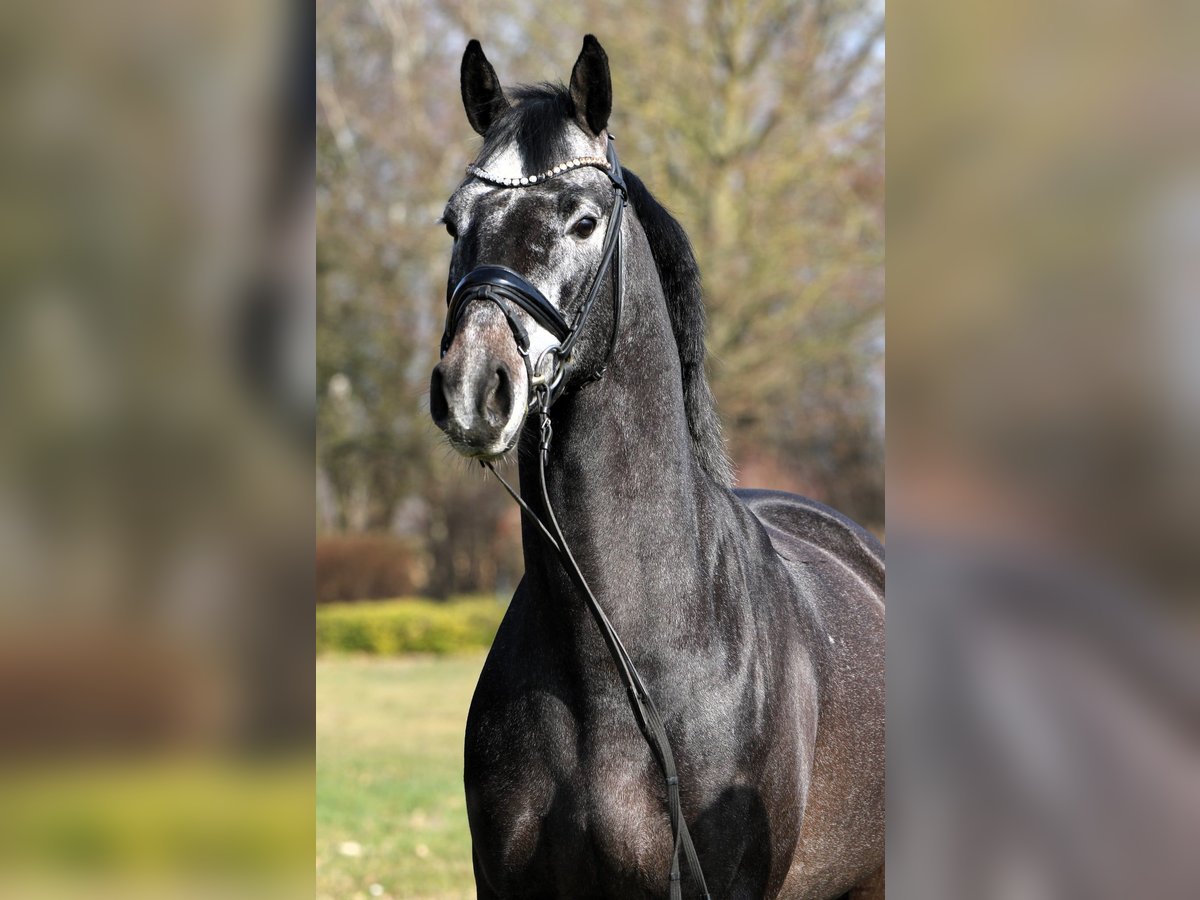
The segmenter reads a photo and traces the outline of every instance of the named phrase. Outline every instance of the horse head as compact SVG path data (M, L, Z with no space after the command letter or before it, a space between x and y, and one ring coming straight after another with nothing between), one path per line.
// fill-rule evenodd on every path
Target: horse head
M453 243L447 290L449 308L440 361L431 374L430 407L433 420L462 455L481 459L497 458L515 447L531 408L546 408L562 392L571 390L601 373L615 342L621 299L619 240L626 188L606 129L611 107L611 83L606 52L590 34L575 64L568 88L549 84L511 88L506 94L477 40L467 46L461 66L461 92L469 123L484 138L482 149L447 204L442 218Z

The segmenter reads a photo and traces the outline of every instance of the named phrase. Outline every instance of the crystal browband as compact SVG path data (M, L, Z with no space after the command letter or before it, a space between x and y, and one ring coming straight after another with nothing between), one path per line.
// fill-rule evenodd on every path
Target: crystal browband
M509 187L524 186L538 183L571 170L586 167L595 167L611 172L612 166L607 158L600 156L577 157L559 165L546 172L534 175L508 178L493 175L482 168L474 165L469 165L465 168L467 174L497 185Z

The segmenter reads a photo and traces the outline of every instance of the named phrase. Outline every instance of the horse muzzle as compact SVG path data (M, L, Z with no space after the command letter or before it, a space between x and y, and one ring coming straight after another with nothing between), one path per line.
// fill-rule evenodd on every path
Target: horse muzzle
M430 386L430 411L435 425L445 433L456 450L469 458L488 459L503 455L517 443L528 407L528 373L522 358L514 345L507 321L492 304L478 304L464 318L440 362L433 370Z

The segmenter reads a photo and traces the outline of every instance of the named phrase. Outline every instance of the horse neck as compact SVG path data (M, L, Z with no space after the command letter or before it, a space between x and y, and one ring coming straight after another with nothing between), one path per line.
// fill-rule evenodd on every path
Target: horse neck
M656 283L627 286L624 334L602 379L563 397L552 409L553 439L546 468L547 492L563 532L583 574L635 657L644 657L638 646L650 651L701 614L712 593L700 574L706 536L701 521L707 498L718 489L695 463L690 444L677 352L661 293ZM523 532L527 591L548 609L538 611L569 647L582 641L596 651L599 646L586 604L536 527L526 521ZM542 514L536 452L524 452L521 465L522 492ZM525 440L534 443L538 422L529 424Z

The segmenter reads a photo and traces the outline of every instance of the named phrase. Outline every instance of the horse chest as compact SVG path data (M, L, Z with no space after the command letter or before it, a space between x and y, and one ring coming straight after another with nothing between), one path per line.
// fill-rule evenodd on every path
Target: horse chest
M493 749L520 764L473 767L467 779L478 802L472 804L472 829L479 861L494 883L517 895L542 892L548 884L557 884L559 895L589 895L596 885L620 885L615 896L655 895L669 863L671 833L659 777L645 745L635 727L602 722L582 725L552 699L543 699L535 716L527 712L510 720L525 725L492 736Z

